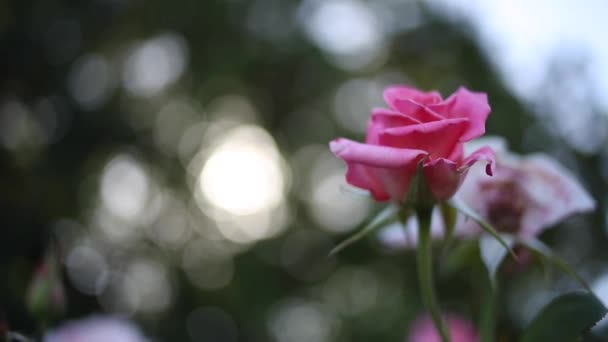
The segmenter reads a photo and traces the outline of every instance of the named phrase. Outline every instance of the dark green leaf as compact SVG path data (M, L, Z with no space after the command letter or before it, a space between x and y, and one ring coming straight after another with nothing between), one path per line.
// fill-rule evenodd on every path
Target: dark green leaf
M561 342L573 342L584 332L588 330L606 315L607 309L592 293L579 291L565 294L558 297L545 306L528 327L521 342L538 342L542 341Z

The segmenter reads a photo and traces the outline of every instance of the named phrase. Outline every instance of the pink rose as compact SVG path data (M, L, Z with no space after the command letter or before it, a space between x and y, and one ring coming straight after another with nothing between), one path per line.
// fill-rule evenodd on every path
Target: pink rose
M127 320L108 316L95 316L81 320L69 322L53 331L49 332L43 339L44 342L106 342L110 341L115 342L147 342L148 340L143 336L138 328Z
M464 158L463 143L485 134L485 123L490 111L486 94L472 92L463 87L444 101L436 91L426 93L416 89L404 86L391 86L384 91L384 97L390 108L382 108L374 109L368 126L366 142L360 143L342 138L336 139L330 143L330 150L348 164L346 179L349 184L369 191L377 201L404 201L417 168L418 163L424 159L423 169L433 196L439 200L448 199L456 192L463 180L470 166L481 159L487 161L486 173L491 175L494 158L494 153L490 147L483 147Z
M453 342L478 342L480 339L475 327L468 321L453 315L446 315L444 318L449 329L450 333L450 340ZM441 342L440 336L431 317L426 315L415 320L410 330L408 342Z
M468 175L455 196L475 210L499 231L512 234L524 239L534 238L553 225L573 214L593 211L596 203L571 173L551 157L541 153L523 157L508 152L505 140L498 138L485 138L467 145L467 149L474 149L476 144L489 144L496 152L496 165L493 177L485 177L484 170L478 167L472 167ZM408 221L405 233L402 227L395 225L381 231L380 238L387 246L415 246L417 242L417 225L414 217ZM484 230L473 220L467 220L460 214L456 225L455 234L460 237L478 237ZM444 235L444 227L439 211L434 210L431 231L436 238Z

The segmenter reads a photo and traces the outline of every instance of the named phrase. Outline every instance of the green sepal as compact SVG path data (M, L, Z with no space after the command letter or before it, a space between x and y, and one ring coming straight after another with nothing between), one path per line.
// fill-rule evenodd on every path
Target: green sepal
M559 296L546 305L529 325L524 334L521 342L537 342L541 341L562 342L571 342L575 341L585 332L589 330L599 321L605 316L608 311L599 299L590 292L576 291Z
M411 208L415 211L425 210L432 211L432 208L436 205L436 200L431 190L425 175L423 166L426 158L418 163L417 169L411 183L403 205L406 207Z
M361 229L343 241L341 242L330 251L329 256L332 256L341 251L345 248L358 241L370 233L389 224L399 221L399 216L404 214L402 209L394 205L389 205L382 210L368 223Z
M458 215L458 210L444 201L439 202L439 207L445 229L444 248L448 248L451 244L454 237L454 233Z

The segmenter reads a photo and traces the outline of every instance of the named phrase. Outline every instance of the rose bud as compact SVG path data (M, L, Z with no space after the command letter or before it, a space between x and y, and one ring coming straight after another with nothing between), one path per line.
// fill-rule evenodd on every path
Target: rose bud
M66 298L60 270L55 253L49 252L38 265L35 270L27 290L26 301L29 311L42 321L47 322L52 319L56 318L64 312L66 303Z

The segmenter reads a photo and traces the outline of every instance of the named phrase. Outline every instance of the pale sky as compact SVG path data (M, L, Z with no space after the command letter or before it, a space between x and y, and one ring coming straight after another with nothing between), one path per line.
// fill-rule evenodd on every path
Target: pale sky
M545 111L555 114L556 123L562 122L561 132L575 148L590 151L601 146L601 141L605 132L601 130L596 132L596 137L591 136L586 141L596 138L594 146L585 143L581 137L580 132L587 129L594 121L588 99L592 99L603 112L608 113L608 1L600 0L427 0L438 12L455 21L471 27L480 44L509 89L527 104L545 106ZM585 72L571 75L566 85L558 85L557 94L552 89L556 102L547 105L546 97L540 104L540 97L549 91L543 82L552 62L559 56L566 57L582 57L586 68Z

